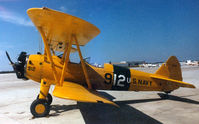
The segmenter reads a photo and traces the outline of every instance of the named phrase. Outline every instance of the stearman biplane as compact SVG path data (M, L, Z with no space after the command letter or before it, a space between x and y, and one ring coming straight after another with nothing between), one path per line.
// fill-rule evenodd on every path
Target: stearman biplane
M110 64L104 64L103 68L94 67L85 61L84 60L79 46L84 46L91 40L99 34L100 30L96 27L88 22L76 17L60 12L46 8L32 8L27 10L27 12L32 21L40 33L45 46L43 54L27 55L26 52L21 52L18 58L18 62L13 63L10 58L7 52L6 53L9 60L18 78L27 80L30 79L40 83L40 92L38 96L31 105L30 109L33 116L38 117L43 117L48 115L50 111L50 105L52 102L52 97L49 93L49 89L51 85L55 85L53 95L60 98L74 100L82 102L101 103L111 104L112 105L117 106L115 103L100 95L97 90L139 91L161 91L167 94L181 87L195 88L193 84L186 83L182 81L182 77L180 65L176 57L172 55L154 74L142 72L137 70L126 68ZM78 52L80 63L76 63L70 62L70 54L74 52ZM56 55L57 52L62 53L61 56Z

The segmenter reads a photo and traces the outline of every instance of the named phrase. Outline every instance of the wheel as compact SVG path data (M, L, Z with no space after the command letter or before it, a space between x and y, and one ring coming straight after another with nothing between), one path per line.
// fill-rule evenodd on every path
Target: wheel
M50 105L51 104L53 99L50 93L49 92L46 99L48 104ZM39 95L38 94L37 99L39 99Z
M44 117L48 115L50 111L50 107L47 101L48 100L42 99L37 99L33 101L30 107L30 110L33 116L36 117Z
M47 98L47 103L50 105L51 104L53 99L51 95L51 94L48 93Z

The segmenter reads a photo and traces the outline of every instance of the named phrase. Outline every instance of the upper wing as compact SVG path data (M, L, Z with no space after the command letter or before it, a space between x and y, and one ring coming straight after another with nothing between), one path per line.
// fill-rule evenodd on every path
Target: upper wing
M195 86L191 84L181 81L167 78L163 77L158 75L159 76L155 75L151 75L151 78L162 80L168 81L166 82L171 84L175 83L175 85L182 87L195 88Z
M58 86L56 85L54 90L53 93L54 96L62 98L74 100L82 102L86 102L99 103L105 103L110 104L115 106L119 106L117 105L113 102L107 99L102 96L101 96L95 91L90 91L84 87L78 84L64 81L63 86Z
M67 44L71 39L71 35L76 35L76 37L78 40L79 45L82 46L86 44L92 39L97 36L100 32L100 31L97 27L90 23L79 18L60 12L46 8L30 8L32 9L28 9L27 12L29 16L34 24L38 29L38 30L42 29L48 41L50 48L56 51L63 51L65 48ZM71 42L74 44L75 44L75 42Z

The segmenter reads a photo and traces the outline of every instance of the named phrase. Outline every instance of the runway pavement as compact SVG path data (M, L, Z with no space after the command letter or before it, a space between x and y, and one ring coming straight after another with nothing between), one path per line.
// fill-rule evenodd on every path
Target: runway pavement
M161 93L159 92L132 92L124 91L120 92L116 91L100 91L101 94L111 99L121 107L117 108L111 105L99 104L84 103L60 99L53 96L53 101L50 114L48 117L38 118L32 118L30 111L30 105L39 93L39 83L34 82L30 80L26 81L20 80L16 78L15 74L0 74L0 124L64 124L121 124L145 124L143 123L152 124L198 124L199 122L199 67L184 67L182 69L184 81L190 83L194 84L197 88L195 89L181 88L171 93L169 99L160 99ZM155 72L156 68L135 68L147 72ZM49 90L52 94L53 87Z

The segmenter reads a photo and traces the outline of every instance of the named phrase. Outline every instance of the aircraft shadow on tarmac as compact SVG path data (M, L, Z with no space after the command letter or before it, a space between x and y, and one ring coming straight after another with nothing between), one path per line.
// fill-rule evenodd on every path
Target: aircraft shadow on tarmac
M121 107L119 108L118 108L114 106L106 104L98 103L100 104L90 103L77 102L77 105L52 105L51 109L52 113L50 116L56 116L60 115L60 113L71 110L75 109L79 109L83 117L86 124L126 124L139 123L144 124L142 123L155 124L163 124L157 120L130 106L128 104L144 102L149 102L161 100L163 99L159 98L157 99L150 99L138 100L122 101L115 102ZM100 94L111 100L115 99L114 97L109 94L104 92L100 92Z
M120 106L120 108L115 107L111 105L98 103L100 104L77 102L77 105L52 105L51 110L55 112L50 115L51 116L56 116L65 111L67 111L75 109L79 109L83 117L86 124L114 124L133 124L131 123L141 124L145 123L150 124L161 124L163 123L151 117L140 111L129 105L127 104L132 104L150 102L162 100L166 100L162 98L161 97L164 93L157 93L160 97L160 98L149 99L133 100L120 101L116 101L114 102ZM189 103L194 104L199 104L199 102L193 100L172 95L169 95L169 97L167 100L171 100ZM106 97L111 100L115 99L114 97L109 94L105 92L100 92L100 94L105 96Z
M170 96L166 99L170 100L182 102L193 104L199 104L199 101L192 100L187 98L183 98L187 96L180 96L180 97L172 95L168 95ZM165 94L161 93L158 93L158 94L162 99L162 96Z
M66 111L75 110L73 109L78 109L78 106L75 104L71 105L51 105L51 111L53 111L53 113L49 115L52 116L56 116L61 115L59 114Z

